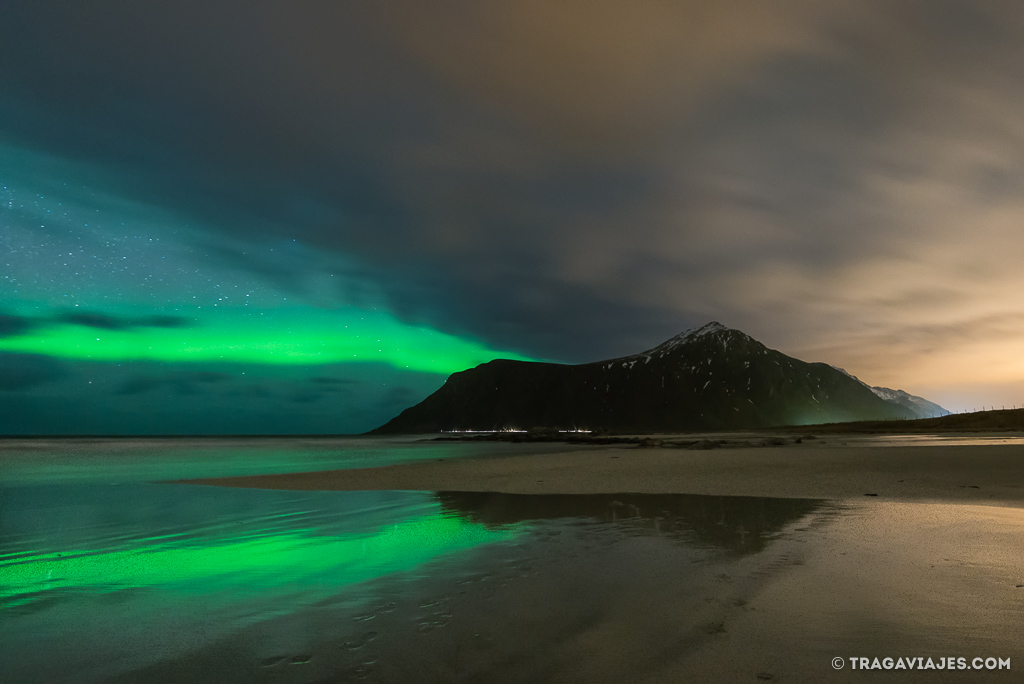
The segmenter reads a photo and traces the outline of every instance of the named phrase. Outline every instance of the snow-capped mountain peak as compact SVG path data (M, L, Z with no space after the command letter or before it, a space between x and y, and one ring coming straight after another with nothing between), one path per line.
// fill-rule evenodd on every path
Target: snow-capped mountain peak
M708 336L715 336L722 342L723 348L728 348L730 338L734 336L741 336L745 339L747 336L716 321L712 321L702 326L691 328L681 333L641 355L646 356L664 356L681 346Z

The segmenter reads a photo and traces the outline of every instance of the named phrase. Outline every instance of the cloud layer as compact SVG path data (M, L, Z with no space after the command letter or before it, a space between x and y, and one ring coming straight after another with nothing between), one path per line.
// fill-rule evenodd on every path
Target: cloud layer
M586 361L637 351L709 318L737 327L794 356L842 365L872 383L903 388L957 408L976 403L1024 403L1024 305L1021 301L1024 205L1024 8L1014 1L835 2L728 0L711 3L647 2L390 3L378 8L333 4L177 2L162 7L97 3L58 9L14 2L0 31L0 62L19 65L0 74L0 143L81 163L114 196L166 210L201 228L181 240L215 261L319 306L372 302L407 320L536 357ZM0 319L0 337L29 323L9 315ZM128 325L72 313L79 325Z

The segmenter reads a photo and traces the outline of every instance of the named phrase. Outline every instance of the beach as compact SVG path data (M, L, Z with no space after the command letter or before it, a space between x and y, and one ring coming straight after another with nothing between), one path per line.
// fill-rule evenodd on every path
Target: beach
M857 436L818 445L818 440L765 447L757 446L703 450L655 448L601 448L560 453L528 454L499 459L446 459L387 467L188 480L192 484L271 489L361 491L366 490L414 490L491 492L530 494L666 493L735 496L844 499L876 495L880 500L986 504L1014 506L1024 503L1024 444L906 446L886 446L879 439L869 446L858 445Z
M931 446L903 445L896 439L829 436L828 440L788 439L781 446L727 446L705 450L613 447L488 459L438 460L375 468L194 480L191 484L286 490L417 490L434 492L449 514L500 530L531 524L532 536L504 556L484 558L469 578L428 571L418 591L423 607L374 613L364 663L354 664L330 631L310 650L320 655L308 663L324 681L452 681L665 682L688 681L930 681L940 674L943 681L1012 681L1012 668L1024 667L1024 657L1017 633L1024 595L1024 448L1012 434L1002 443L977 443L977 434ZM423 630L412 614L439 615L437 628ZM213 667L200 657L187 667Z

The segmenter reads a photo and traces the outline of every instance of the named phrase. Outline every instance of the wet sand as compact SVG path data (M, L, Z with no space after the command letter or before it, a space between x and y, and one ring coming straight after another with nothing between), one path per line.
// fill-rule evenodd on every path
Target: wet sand
M774 447L728 448L699 451L680 449L610 448L552 454L533 454L487 460L450 460L375 468L186 481L191 484L301 490L408 490L492 492L530 494L661 493L831 499L838 500L874 495L889 501L952 502L1017 506L1024 504L1024 445L891 447L825 446L805 444Z
M784 446L693 451L674 449L606 449L472 461L446 461L357 470L200 480L194 484L279 489L405 489L438 491L454 513L497 527L522 521L604 519L606 527L580 527L578 522L540 525L529 542L470 581L449 581L446 572L426 573L417 607L378 615L372 624L373 643L360 649L361 662L347 661L339 639L328 635L309 649L319 681L376 681L473 682L894 681L1013 682L1012 670L855 670L849 658L938 658L1003 658L1024 669L1024 650L1017 635L1024 602L1024 452L1022 445L897 447L792 444ZM682 544L671 534L673 514L655 494L694 495L679 518L690 537ZM411 614L439 615L438 629L416 631ZM628 533L629 519L644 520L646 537ZM240 643L260 642L259 633L240 636ZM349 623L355 640L366 626Z

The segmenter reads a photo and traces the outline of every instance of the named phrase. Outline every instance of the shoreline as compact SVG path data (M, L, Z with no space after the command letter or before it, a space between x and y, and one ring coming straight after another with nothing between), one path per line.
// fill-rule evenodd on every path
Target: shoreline
M820 499L847 499L960 503L1024 506L1024 444L930 446L848 446L790 445L785 446L725 448L702 450L612 447L543 454L528 454L486 459L449 459L370 468L218 478L175 480L179 484L286 490L355 491L389 490L495 492L514 494L609 494L613 493L690 494Z

